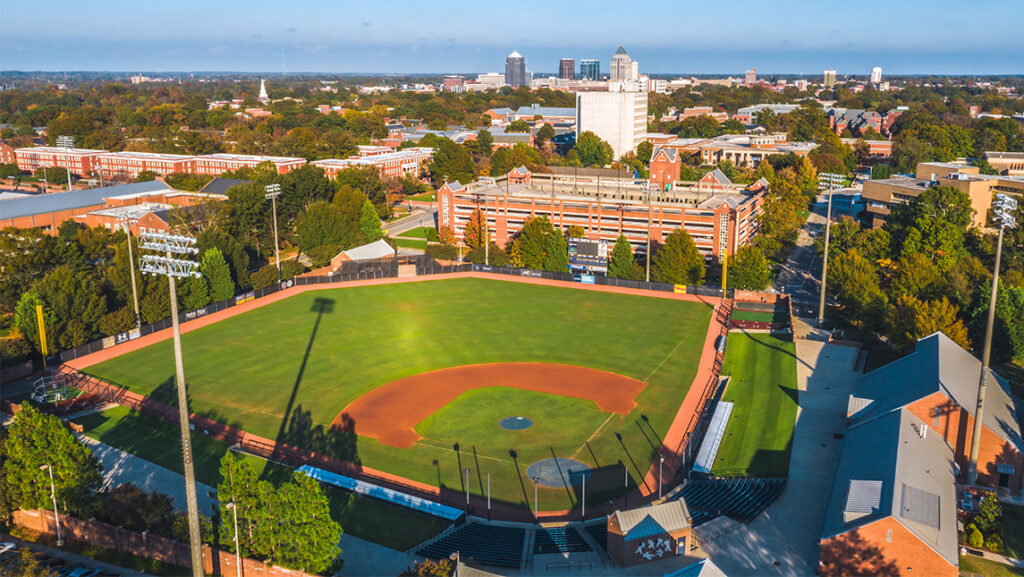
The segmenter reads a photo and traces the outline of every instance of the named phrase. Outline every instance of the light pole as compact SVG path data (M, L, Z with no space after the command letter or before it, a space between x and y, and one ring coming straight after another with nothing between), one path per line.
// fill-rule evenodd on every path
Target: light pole
M138 221L137 215L129 211L124 211L119 213L117 223L125 225L125 231L127 235L128 255L128 263L130 272L136 329L141 326L141 322L134 262L132 243L131 225Z
M139 235L140 249L164 252L166 256L150 255L143 255L140 268L143 273L168 276L175 359L179 414L189 528L193 576L203 577L203 563L194 468L191 446L189 412L183 365L175 281L179 277L199 277L198 263L189 260L172 258L172 254L185 255L197 253L196 238L160 233L147 233Z
M487 499L488 517L490 520L491 504L491 476L489 471L487 474Z
M280 184L270 184L265 186L265 198L271 199L273 210L273 224L275 248L275 257L278 274L279 283L281 279L281 269L279 251L279 243L276 208L276 199L281 193Z
M586 496L586 475L583 471L582 478L581 501L581 520L585 520Z
M49 464L45 464L40 467L40 470L47 470L49 474L51 489L51 497L54 508L54 515L57 537L56 545L59 547L63 546L63 541L61 535L59 518L57 510L57 502L55 496L55 487L52 469Z
M819 190L827 190L827 202L826 225L824 252L821 281L817 326L822 327L824 322L824 318L826 287L826 283L830 230L831 215L832 193L844 179L842 175L831 173L821 173L819 176Z
M242 566L240 558L240 547L238 533L237 510L237 506L233 500L224 507L232 510L234 521L234 540L236 551L236 571L237 577L242 577Z
M662 495L662 484L663 472L664 456L659 456L659 477L658 482L659 480L658 491L658 498L661 499Z
M70 149L74 147L74 137L70 136L58 136L57 141L58 146L64 149L66 157L66 165L68 182L67 183L69 192L71 189L70 156Z
M534 484L535 492L534 498L535 520L538 516L538 485L540 478L535 476L532 480Z
M1013 212L1018 208L1017 200L1004 194L997 194L993 209L999 228L993 278L988 313L976 409L969 457L968 478L968 484L972 485L976 483L978 474L977 463L984 412L984 404L988 369L990 358L992 336L997 297L1002 244L1005 228L1014 228L1016 224Z

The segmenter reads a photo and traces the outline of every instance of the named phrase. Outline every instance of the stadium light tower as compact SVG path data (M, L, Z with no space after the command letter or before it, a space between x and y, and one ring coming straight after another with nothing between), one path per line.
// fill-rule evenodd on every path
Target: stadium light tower
M827 204L824 253L822 269L817 327L822 327L824 323L827 267L830 233L832 195L834 191L846 178L842 175L831 173L820 173L819 178L818 190L827 190Z
M134 260L132 246L132 242L131 225L138 222L138 214L132 211L123 211L118 213L116 223L124 225L124 229L127 235L128 255L128 263L130 272L136 329L141 326L141 322L136 280Z
M203 577L203 558L200 534L197 496L190 433L189 413L184 374L176 293L176 278L199 277L198 263L190 260L175 258L171 255L197 254L196 238L162 233L145 233L139 235L140 249L163 252L165 256L145 255L141 257L140 270L145 273L168 276L172 324L181 437L189 528L193 577Z
M278 274L279 283L281 279L281 269L279 251L279 243L276 206L276 198L281 195L281 189L280 184L270 184L265 186L265 198L272 200L273 214L273 224L275 248L275 257Z
M74 137L70 136L58 136L57 141L57 146L64 149L66 157L67 178L68 178L67 186L69 191L71 190L70 155L70 151L74 146Z
M995 311L996 307L1002 244L1005 229L1014 228L1016 224L1014 213L1018 206L1017 200L1005 194L997 194L993 207L994 216L999 228L993 278L988 312L980 378L968 467L968 484L975 485L978 476L977 463L983 420L988 368L990 359L991 344Z

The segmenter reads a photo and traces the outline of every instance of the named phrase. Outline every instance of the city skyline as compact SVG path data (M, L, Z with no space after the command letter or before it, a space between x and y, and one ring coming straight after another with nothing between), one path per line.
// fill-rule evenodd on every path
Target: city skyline
M1010 1L990 2L988 13L1002 14L1000 18L961 18L950 1L927 6L918 0L894 5L870 1L860 11L885 15L884 19L863 19L858 26L849 26L812 2L797 0L780 10L765 11L749 0L722 5L688 7L684 21L669 19L647 23L641 30L623 26L620 18L607 18L612 2L597 2L591 10L579 12L574 7L525 2L550 15L529 28L500 30L479 23L457 9L460 3L450 1L427 7L404 1L396 3L398 17L386 18L373 6L339 7L319 0L285 12L270 3L256 3L241 10L234 4L210 5L188 0L172 7L113 1L83 13L62 0L52 3L48 16L61 34L41 41L39 34L26 28L11 27L0 39L0 70L303 72L409 74L501 71L505 55L514 50L523 54L531 71L557 73L559 58L600 59L606 68L617 45L624 45L646 74L740 74L755 66L762 75L784 74L820 75L825 68L835 68L839 74L869 74L872 66L881 66L889 74L1024 74L1024 40L1013 27L1024 18L1024 8ZM721 24L722 13L743 13L758 9L758 21L745 29L773 31L769 34L735 34L738 28ZM1 14L6 22L28 22L34 11L28 4L4 3Z

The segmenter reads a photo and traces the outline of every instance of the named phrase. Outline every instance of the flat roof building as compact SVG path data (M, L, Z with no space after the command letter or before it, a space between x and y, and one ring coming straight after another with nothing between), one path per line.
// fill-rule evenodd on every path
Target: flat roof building
M615 160L629 152L635 152L638 145L646 139L647 129L647 112L648 98L646 92L582 92L577 94L576 116L577 138L584 132L590 131L611 145Z
M124 151L122 152L109 152L98 155L98 164L104 178L111 179L121 178L128 179L135 179L141 171L149 171L161 176L179 173L192 173L192 164L195 157L185 155Z
M252 168L264 162L269 162L275 165L278 172L283 174L305 165L307 162L305 158L231 154L220 153L201 156L195 158L193 170L196 174L211 175L219 175L227 171L231 171L243 168Z
M24 171L32 172L41 168L69 168L72 173L81 176L88 176L97 168L98 156L106 152L105 150L55 147L28 147L14 149L15 158L19 168Z
M422 168L431 160L433 148L422 147L424 148L411 148L381 153L376 153L344 159L326 159L314 161L310 164L324 169L327 177L333 179L339 171L356 166L374 166L378 168L382 178L400 178L405 175L417 176Z

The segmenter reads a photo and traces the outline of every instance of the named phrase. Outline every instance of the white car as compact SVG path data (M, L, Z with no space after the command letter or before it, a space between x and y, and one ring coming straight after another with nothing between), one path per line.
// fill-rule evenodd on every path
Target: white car
M12 554L16 550L16 546L14 543L6 542L0 542L0 560Z

